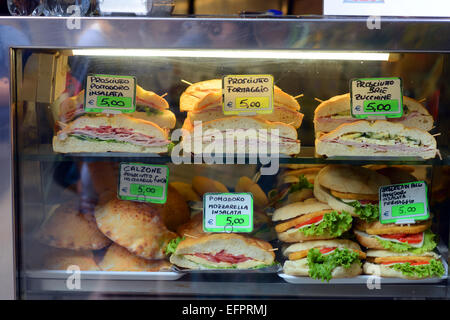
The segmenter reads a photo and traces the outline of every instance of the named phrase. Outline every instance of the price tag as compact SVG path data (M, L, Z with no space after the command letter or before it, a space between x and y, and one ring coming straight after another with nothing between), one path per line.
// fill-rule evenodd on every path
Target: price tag
M253 231L253 197L251 193L206 193L203 197L203 230L206 232L228 233L245 232L249 233Z
M368 118L386 117L387 118L400 118L403 114L403 105L402 82L400 78L364 78L360 79L352 79L350 83L351 109L352 117L361 119Z
M274 92L273 75L228 75L223 78L222 84L223 102L223 109L224 115L244 115L269 114L273 112L273 98Z
M86 79L85 96L84 108L86 112L105 113L119 114L120 113L130 113L135 111L136 105L136 78L131 76L104 75L96 74L89 74Z
M380 222L384 224L391 223L396 223L400 224L413 223L418 220L425 220L429 219L429 210L427 196L427 184L423 181L392 185L380 187L379 192L380 206Z
M169 172L169 168L164 165L153 165L137 163L121 163L120 166L118 193L119 198L123 200L131 200L135 201L157 203L162 204L166 202L167 198L167 193Z

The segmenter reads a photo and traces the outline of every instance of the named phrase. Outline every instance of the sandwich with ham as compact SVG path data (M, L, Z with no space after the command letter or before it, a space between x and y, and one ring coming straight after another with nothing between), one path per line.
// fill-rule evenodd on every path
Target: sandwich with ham
M267 267L273 265L275 257L272 246L268 242L236 234L209 234L194 238L187 238L171 245L167 247L166 252L171 253L170 262L181 268L196 269L253 269Z
M206 122L193 124L187 118L183 127L184 131L182 145L184 151L193 153L210 152L208 153L216 152L228 154L230 149L236 154L246 153L261 153L261 148L266 148L267 152L274 154L275 150L271 147L276 145L280 154L292 155L300 153L300 142L297 138L297 132L294 127L280 122L270 122L262 119L251 117L232 116ZM197 146L201 146L201 151ZM196 132L202 132L198 135Z
M368 250L366 254L367 258L363 266L364 274L375 275L385 277L401 278L411 280L416 280L428 278L441 277L445 274L445 268L440 260L440 256L433 252L424 252L420 254L407 252L397 253L386 250Z
M372 222L371 223L357 220L354 227L354 231L356 238L360 244L369 249L388 250L394 252L407 252L417 254L421 254L425 252L431 251L436 247L435 236L430 230L431 220L426 220L410 225L401 225L393 223L387 224L382 224L378 221Z
M342 124L351 123L358 121L358 119L352 117L351 113L350 98L350 93L333 97L319 104L314 113L314 124L316 132L329 132L334 130ZM389 118L388 122L400 123L407 127L416 128L427 131L431 130L433 126L433 118L425 107L420 102L408 97L403 97L403 116L399 118Z
M338 237L351 228L352 224L352 217L348 212L335 210L326 204L312 198L301 202L292 203L276 210L273 215L272 220L275 222L279 222L275 227L279 240L286 242L297 242L313 240L329 239L333 239Z
M329 157L338 156L359 156L382 157L399 156L420 157L424 159L434 158L437 153L436 141L434 137L426 131L419 129L406 127L400 123L395 123L383 120L372 122L363 120L341 125L329 133L316 137L315 144L317 154Z
M338 239L332 240L318 240L292 244L284 250L283 254L289 259L284 263L283 270L285 274L296 276L309 276L314 279L319 279L323 281L329 281L335 278L345 278L354 277L362 273L361 260L365 258L365 253L361 251L360 246L356 243L349 240Z
M349 212L353 216L364 221L374 222L378 220L379 216L379 196L378 189L382 186L391 184L389 178L374 171L363 167L347 165L328 165L319 171L315 179L314 186L314 195L318 200L328 204L331 207L336 210Z
M219 78L194 84L186 89L180 99L180 111L188 111L188 117L191 122L197 121L201 121L205 122L223 118L222 82ZM295 128L299 128L302 122L303 114L299 112L300 106L294 97L281 90L278 86L274 86L274 101L273 112L269 114L260 114L255 117L274 122L282 122L291 125Z
M160 127L163 128L171 129L175 127L176 121L175 115L169 110L168 102L162 97L151 91L147 91L138 85L136 87L136 108L135 112L127 114L132 117L154 122L156 124ZM72 97L68 97L64 94L57 100L56 100L52 106L54 113L56 113L56 119L61 122L68 123L76 118L85 114L84 106L85 92L83 89L78 95Z
M168 133L152 122L134 118L120 114L112 116L100 115L89 116L85 115L78 118L71 122L62 129L57 134L53 139L53 148L55 152L67 153L76 152L123 152L146 153L158 153L167 152L170 142L168 139Z

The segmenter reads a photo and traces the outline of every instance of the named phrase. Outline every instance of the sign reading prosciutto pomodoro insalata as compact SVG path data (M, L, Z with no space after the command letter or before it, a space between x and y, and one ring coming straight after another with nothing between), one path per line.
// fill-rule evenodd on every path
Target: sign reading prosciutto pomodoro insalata
M203 231L208 232L228 233L235 232L246 232L248 233L253 231L253 197L251 193L206 193L203 197Z

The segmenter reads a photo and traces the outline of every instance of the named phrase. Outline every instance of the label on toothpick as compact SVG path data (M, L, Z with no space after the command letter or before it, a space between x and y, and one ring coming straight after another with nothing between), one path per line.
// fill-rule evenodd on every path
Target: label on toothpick
M97 74L89 74L86 79L85 96L84 108L86 112L105 113L117 114L134 112L136 108L136 78L132 76L104 75Z
M120 163L118 194L119 198L123 200L129 200L143 202L157 203L162 204L166 202L167 198L167 193L169 173L169 168L164 165L156 165L137 163Z
M429 210L427 196L427 184L423 181L415 181L417 182L405 183L380 187L379 194L380 222L384 224L390 223L405 224L414 223L418 220L425 220L429 219Z
M203 230L206 232L229 233L244 232L249 233L253 231L253 197L251 193L206 193L203 197Z
M361 119L368 118L398 118L403 116L403 105L402 82L400 78L362 78L360 79L351 79L350 84L351 110L352 117Z
M224 115L244 115L269 114L273 112L274 81L272 75L228 75L223 78L222 84L223 104L223 111Z

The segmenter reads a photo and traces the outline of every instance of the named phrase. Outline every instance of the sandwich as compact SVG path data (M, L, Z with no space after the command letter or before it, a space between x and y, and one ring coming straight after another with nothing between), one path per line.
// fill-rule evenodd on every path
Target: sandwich
M186 201L182 195L174 188L169 184L167 191L167 198L165 204L153 204L154 207L157 208L160 215L165 226L171 231L176 231L177 227L189 221L190 217L190 212L189 207Z
M112 199L103 205L96 207L95 214L96 222L98 227L103 234L117 244L125 248L132 253L142 258L153 260L164 259L166 247L171 240L177 237L177 234L168 230L158 212L158 209L150 204L131 201L125 201L116 199Z
M399 156L420 157L424 159L434 158L437 154L436 141L434 137L426 131L419 129L406 127L400 123L395 123L383 120L372 122L363 120L347 124L343 124L332 131L315 138L316 154L329 157L336 156L368 156L372 157L387 156Z
M435 235L430 231L431 221L429 218L429 220L421 221L411 225L401 225L393 223L386 224L382 224L378 221L369 223L361 220L357 220L354 226L354 231L356 238L360 244L369 249L389 250L395 252L406 252L418 254L433 250L436 246L436 242L434 241Z
M352 117L351 113L350 98L350 93L336 96L319 104L314 113L314 124L316 132L329 132L334 130L342 124L357 122L359 119ZM420 102L408 97L403 97L403 116L399 118L390 118L388 121L402 124L406 127L417 128L426 131L430 131L433 126L433 118L425 107Z
M205 122L215 120L224 117L223 109L222 90L222 82L219 78L194 84L186 89L181 96L180 101L180 111L189 111L188 116L191 122L197 121L201 121ZM300 106L293 96L286 93L276 86L274 86L274 101L273 112L269 114L260 114L255 116L268 121L281 122L291 125L296 128L299 128L302 122L303 114L299 112Z
M121 152L144 153L158 153L167 152L170 142L168 139L168 133L152 122L134 118L120 114L112 116L100 115L89 116L87 115L80 117L66 125L53 139L53 148L55 152L67 153L76 152Z
M406 252L402 253L397 253L386 250L368 250L366 254L367 258L363 266L364 273L366 274L384 277L403 278L403 279L414 280L437 277L442 277L446 272L438 254L431 252L425 252L418 254Z
M192 187L192 185L187 183L181 182L175 181L177 182L171 182L168 184L179 192L183 197L186 201L201 201L201 200L200 196L196 193Z
M236 234L209 234L195 238L187 238L178 242L177 246L172 246L168 252L173 254L170 257L170 262L182 268L195 269L253 269L267 267L273 265L275 257L272 246L268 242Z
M326 204L320 202L313 198L301 202L297 202L289 204L276 210L273 215L272 220L280 223L275 226L275 231L277 232L279 240L286 242L299 242L313 240L332 239L338 237L351 228L352 224L352 217L347 211L337 211Z
M337 239L332 240L322 240L310 241L293 244L286 248L282 254L290 259L284 263L283 270L285 274L296 276L309 276L314 279L319 279L323 281L329 281L335 278L345 278L354 277L362 273L361 260L365 258L365 253L361 249L358 244L349 240Z
M320 170L315 179L314 188L314 195L318 200L328 204L331 207L336 210L349 212L353 216L368 222L378 221L379 216L379 196L378 192L380 187L391 184L389 178L372 170L362 167L347 165L329 165Z
M251 193L253 196L254 203L256 207L261 208L263 208L267 206L269 202L267 197L263 190L262 190L260 186L251 179L245 176L241 176L243 177L240 177L238 182L235 188L235 192L242 193Z
M182 145L184 151L196 154L204 152L229 154L260 153L265 150L272 153L277 151L271 147L275 144L278 149L278 153L291 155L300 153L300 142L297 138L297 132L294 127L280 122L270 122L262 119L251 117L232 116L193 125L188 119L185 121ZM199 132L202 134L195 134Z
M135 112L126 114L132 117L141 119L153 122L162 128L166 128L171 129L175 127L176 121L175 115L169 110L169 106L166 100L162 97L153 92L145 90L137 84L136 86L136 108ZM68 123L76 118L85 114L84 105L85 93L84 89L75 96L71 97L67 97L67 94L64 94L53 103L51 107L56 119L64 123Z
M195 192L200 196L200 200L202 200L204 194L209 193L228 193L229 191L227 187L219 181L211 179L207 177L201 176L194 176L192 180L192 187Z

